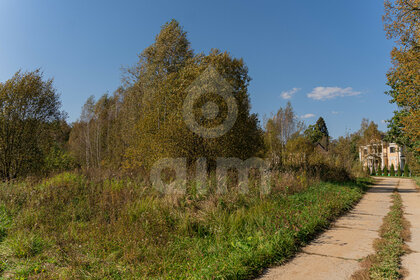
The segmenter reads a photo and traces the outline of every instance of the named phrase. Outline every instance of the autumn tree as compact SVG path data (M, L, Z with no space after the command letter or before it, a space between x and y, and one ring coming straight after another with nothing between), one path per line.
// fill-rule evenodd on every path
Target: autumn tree
M263 139L257 116L250 113L248 86L250 79L246 65L242 59L233 58L229 53L213 49L208 55L193 53L185 32L176 20L172 20L164 25L161 31L156 37L155 42L141 53L137 64L125 70L122 86L110 97L102 98L96 102L88 100L80 120L75 124L71 139L73 149L85 166L100 167L110 165L114 167L122 167L126 170L149 169L158 159L184 157L192 164L198 158L204 158L214 162L217 157L235 157L246 159L257 154L263 147ZM233 98L236 110L234 125L217 137L208 137L201 135L189 127L184 116L186 100L189 94L190 87L203 79L208 82L199 86L208 90L216 80L221 80L229 89L229 93ZM192 115L200 126L211 128L222 123L228 112L227 104L214 88L202 94L191 107ZM217 108L213 118L208 119L204 113L207 104Z
M387 0L385 3L385 14L383 18L387 38L395 40L396 45L391 52L392 67L387 74L388 85L392 88L386 93L392 97L391 102L396 103L399 109L390 123L391 135L397 141L406 138L404 142L408 142L409 153L413 154L409 156L414 159L411 163L414 168L420 171L420 126L418 125L420 121L420 20L420 0L399 0L391 1Z
M351 135L341 136L337 139L331 142L329 151L334 158L335 164L337 166L342 166L348 170L352 170L358 162L357 136L354 134Z
M273 165L279 167L283 166L285 162L286 148L287 143L293 138L297 137L304 129L304 123L298 120L297 116L293 110L292 106L289 101L284 108L280 108L277 113L267 120L265 127L265 141L268 151L268 155L271 159Z
M359 141L359 145L371 145L371 144L375 145L379 145L384 135L381 131L378 130L378 125L372 121L370 121L367 119L363 119L361 125L361 129L360 127L359 133L361 137Z
M54 142L55 136L60 129L60 125L64 118L64 114L60 110L60 105L59 97L54 88L52 79L46 80L43 79L43 74L39 69L31 72L18 72L10 79L0 85L0 176L4 179L10 179L35 173L38 173L45 168L45 159L49 152Z
M80 164L86 168L109 167L120 167L123 157L124 149L123 141L127 139L122 131L124 126L129 120L128 115L121 116L121 112L122 102L117 90L117 92L112 96L105 94L96 101L93 96L89 97L83 107L80 119L74 123L70 137L69 143L73 154Z

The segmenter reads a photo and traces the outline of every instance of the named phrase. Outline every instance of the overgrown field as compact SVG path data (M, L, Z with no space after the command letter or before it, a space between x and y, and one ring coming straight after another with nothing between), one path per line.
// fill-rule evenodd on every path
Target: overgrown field
M292 192L286 186L275 188L269 196L261 196L252 187L250 193L242 195L232 191L220 196L211 192L204 196L197 195L192 187L186 196L170 197L161 195L140 181L129 179L92 180L75 173L64 173L40 182L3 183L0 188L0 272L4 279L242 279L259 274L264 267L284 261L295 253L298 247L306 243L320 230L326 227L332 219L350 207L361 198L365 184L361 182L343 183L317 183Z

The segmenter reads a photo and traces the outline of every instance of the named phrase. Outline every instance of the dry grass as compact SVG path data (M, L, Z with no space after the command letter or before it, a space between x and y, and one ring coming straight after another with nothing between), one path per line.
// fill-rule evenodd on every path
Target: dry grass
M4 278L16 279L164 279L231 278L242 279L254 276L270 264L281 262L293 255L297 248L310 240L320 230L328 225L332 219L350 207L361 197L363 184L341 184L321 183L309 186L304 176L294 178L288 175L273 183L273 192L268 196L261 196L255 187L246 195L231 190L224 194L218 194L211 190L205 195L197 194L192 184L187 190L187 194L182 196L164 196L137 178L91 178L75 173L64 173L42 181L28 181L3 184L0 189L0 231L3 237L0 246L0 271Z

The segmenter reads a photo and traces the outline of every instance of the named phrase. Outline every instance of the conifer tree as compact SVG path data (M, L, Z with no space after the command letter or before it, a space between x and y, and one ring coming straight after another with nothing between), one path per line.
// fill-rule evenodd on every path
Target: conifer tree
M402 176L402 171L400 165L401 164L398 164L397 171L397 176L400 176L398 177Z
M395 168L393 164L393 162L390 167L390 176L395 176Z
M388 169L386 165L385 164L383 171L383 176L388 176Z
M409 177L409 168L407 162L404 166L404 175L405 177Z

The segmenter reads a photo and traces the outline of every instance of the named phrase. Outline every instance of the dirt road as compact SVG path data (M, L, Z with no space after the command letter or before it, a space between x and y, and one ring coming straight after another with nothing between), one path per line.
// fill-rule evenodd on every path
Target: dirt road
M390 178L379 178L377 182L366 194L353 210L336 221L332 227L307 246L303 248L301 253L284 265L268 269L260 279L268 280L281 279L292 279L296 280L305 279L319 280L334 279L349 279L353 273L360 269L360 261L367 256L374 253L373 242L379 235L378 231L382 223L382 219L389 211L391 204L391 195L397 187L402 196L407 218L412 224L412 241L408 244L414 252L404 257L403 266L408 272L410 277L418 277L408 279L420 279L420 195L417 191L414 182L408 179Z

